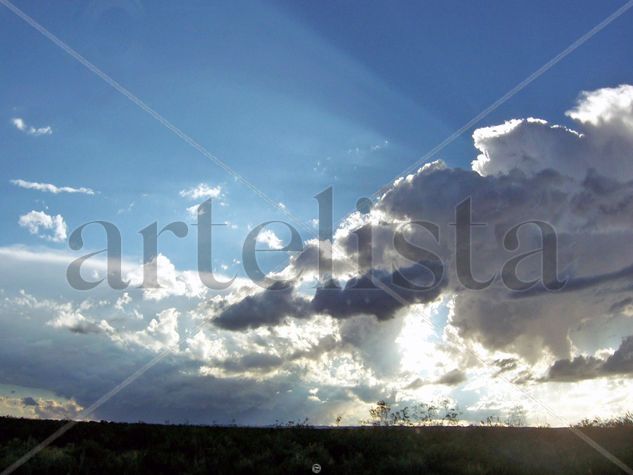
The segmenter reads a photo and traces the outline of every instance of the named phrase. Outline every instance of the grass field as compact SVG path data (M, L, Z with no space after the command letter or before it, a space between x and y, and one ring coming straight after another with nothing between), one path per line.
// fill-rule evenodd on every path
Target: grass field
M319 429L306 427L280 428L257 428L174 426L104 423L80 423L52 445L41 452L17 472L28 474L156 474L262 473L311 474L314 463L321 465L321 473L352 474L372 473L471 474L605 474L622 472L566 429L493 427L371 427ZM63 422L1 418L0 423L0 463L2 470L61 426ZM633 427L585 428L584 432L629 465L633 465Z

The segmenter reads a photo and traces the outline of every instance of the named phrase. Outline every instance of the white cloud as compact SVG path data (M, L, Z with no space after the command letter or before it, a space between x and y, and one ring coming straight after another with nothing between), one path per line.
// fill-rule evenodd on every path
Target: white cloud
M604 88L593 91L583 91L580 96L580 100L575 108L567 112L566 115L575 120L581 123L597 126L615 122L618 122L633 130L633 85L620 85L619 87L611 88Z
M265 229L260 232L257 237L256 241L259 243L264 244L270 249L281 249L284 247L282 242L273 231L269 229Z
M42 211L37 211L33 210L19 218L18 224L22 227L26 228L32 235L37 235L43 239L53 242L62 242L66 240L67 234L67 227L63 217L59 214L54 216L49 215ZM50 233L41 233L41 231L50 231Z
M96 306L91 300L85 300L77 304L67 301L60 302L55 300L45 299L39 299L28 293L20 289L19 296L6 300L19 308L25 309L31 312L39 310L46 315L54 315L53 319L46 323L53 328L66 329L77 334L100 333L112 333L115 331L106 320L98 320L91 318L85 316L83 312L87 311Z
M195 200L201 199L216 198L220 196L222 192L221 186L209 187L207 184L201 183L194 187L182 190L179 193L181 197L190 199Z
M159 313L156 319L152 319L147 328L133 333L121 334L120 337L123 341L129 341L153 351L160 351L169 348L178 349L174 347L180 342L180 335L178 329L178 320L180 313L174 308L167 308Z
M186 208L186 211L189 216L193 218L197 218L198 217L199 209L200 205L198 203L197 205L193 205L189 207Z
M207 293L208 289L200 279L199 275L196 271L182 270L177 270L173 263L165 256L159 253L156 259L157 275L159 287L154 288L150 287L143 289L144 298L148 300L160 301L166 298L177 296L191 298L201 298ZM143 281L143 266L141 265L126 274L125 279L130 281L130 286L140 286Z
M86 317L77 309L72 308L69 304L61 304L57 310L58 314L56 318L48 323L53 327L67 329L74 333L84 334L93 333L113 333L114 330L107 321L103 320L99 322L93 320Z
M128 292L124 292L117 300L115 303L115 309L122 311L124 310L125 306L132 302L132 298L130 296Z
M65 186L59 187L55 185L47 183L32 182L20 179L14 179L9 182L21 188L29 189L56 194L63 193L78 193L91 195L95 194L94 190L84 187L77 188Z
M5 414L11 414L17 417L23 417L31 419L43 419L64 420L75 419L79 417L84 408L76 403L74 400L65 400L62 398L50 399L27 397L4 396L0 394L0 413Z
M12 118L11 121L14 126L20 131L25 133L29 135L37 136L46 135L52 135L53 132L51 127L47 126L38 128L28 125L22 118Z
M474 143L480 154L472 164L473 170L484 176L495 176L508 174L515 169L530 175L549 169L553 169L565 176L582 182L590 168L599 174L622 182L633 179L633 161L627 159L633 146L633 85L623 85L615 88L605 88L581 93L577 105L565 114L575 121L581 133L563 126L549 124L546 120L530 118L509 120L500 125L476 129L473 134Z

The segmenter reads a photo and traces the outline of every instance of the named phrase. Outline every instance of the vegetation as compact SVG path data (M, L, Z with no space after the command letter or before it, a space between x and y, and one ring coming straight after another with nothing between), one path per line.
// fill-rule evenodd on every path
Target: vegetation
M319 429L301 425L259 428L178 426L97 422L79 424L35 457L17 473L30 474L206 474L210 473L227 474L311 474L313 464L320 464L323 474L417 473L422 474L618 474L620 470L566 429L443 425L404 426L405 414L401 409L395 426ZM0 418L0 469L6 467L61 426L63 422ZM629 424L583 427L582 431L629 465L633 465L633 425ZM383 420L388 405L377 404L382 408L376 415ZM444 416L444 409L438 410L437 414ZM409 419L414 411L406 410Z
M366 421L361 421L362 424L376 426L417 426L434 425L432 426L454 425L458 425L461 412L458 406L453 405L449 399L444 399L436 403L419 403L412 406L411 408L407 406L397 411L393 410L391 406L384 401L378 401L374 407L369 410L370 419Z
M629 427L633 426L633 413L627 411L623 416L607 419L602 419L598 417L591 419L583 419L573 427L580 428L591 428L593 427L608 428Z

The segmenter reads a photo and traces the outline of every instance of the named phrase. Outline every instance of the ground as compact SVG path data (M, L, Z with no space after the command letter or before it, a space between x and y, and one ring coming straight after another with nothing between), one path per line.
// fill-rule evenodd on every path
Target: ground
M307 427L263 428L178 426L92 422L78 424L52 445L41 452L15 473L34 474L140 474L144 473L159 474L248 474L255 473L312 474L314 464L319 464L322 474L416 473L423 474L615 474L623 472L567 429L559 428L460 427L311 428ZM0 470L5 468L61 426L63 422L0 418ZM628 465L633 465L633 427L585 428L584 432Z

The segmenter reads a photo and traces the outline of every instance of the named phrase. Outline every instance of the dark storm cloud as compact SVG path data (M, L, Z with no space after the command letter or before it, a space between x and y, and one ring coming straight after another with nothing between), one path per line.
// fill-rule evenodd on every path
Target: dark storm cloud
M275 325L281 323L286 317L291 316L295 318L304 318L310 315L309 310L309 301L297 295L292 286L285 287L280 284L275 284L268 289L256 294L247 296L235 304L229 305L222 309L217 317L213 319L213 324L221 328L232 330L243 330L268 325Z
M225 370L231 372L258 371L265 372L270 371L281 366L285 362L279 356L261 353L250 353L234 359L228 359L219 363L219 366Z
M465 381L466 377L465 373L458 369L455 369L443 375L436 381L436 384L441 384L451 386L455 386Z
M604 371L610 374L629 374L633 373L633 336L630 336L623 340L619 348L606 361L603 366Z
M411 390L415 389L418 389L426 384L421 378L416 378L403 389L407 389Z
M359 278L349 280L343 289L327 285L322 288L318 288L312 302L312 308L314 312L327 314L335 318L341 319L360 314L374 315L378 320L385 320L393 318L396 312L405 306L433 301L441 294L443 288L446 284L445 280L438 280L442 274L442 270L434 263L425 263L421 265L412 266L389 274L383 271L371 271ZM427 277L429 272L433 274L437 284L426 290L416 290L413 286L423 284L415 284L416 279L423 275ZM387 287L389 291L383 289Z
M600 376L602 366L605 362L591 356L586 357L579 356L572 359L564 359L556 361L549 370L548 380L553 381L560 381L569 382L587 379L591 379Z
M630 307L633 303L633 298L629 297L627 297L611 305L609 309L610 314L611 313L618 313L623 311Z
M564 381L569 382L608 376L618 375L633 374L633 336L630 336L623 340L619 348L610 356L604 360L591 356L579 356L572 359L562 359L555 362L550 369L546 380L555 381Z
M37 406L38 404L36 400L35 402L35 399L31 397L26 397L22 399L22 404L25 406Z
M494 361L494 365L498 367L499 369L498 373L496 374L499 374L506 371L510 371L516 369L517 365L517 359L513 358L505 358L503 359L499 359Z
M243 330L262 326L279 324L285 317L304 318L316 314L327 314L339 320L362 314L375 316L379 320L392 319L397 311L408 305L433 301L440 295L447 282L442 278L443 270L436 262L424 262L389 273L377 269L359 278L350 279L342 289L333 280L317 290L311 301L297 295L293 287L283 287L277 284L257 294L246 297L240 301L223 309L212 321L218 327L230 330Z

